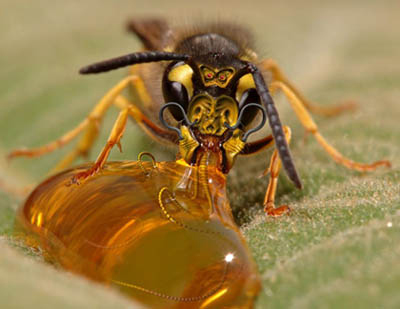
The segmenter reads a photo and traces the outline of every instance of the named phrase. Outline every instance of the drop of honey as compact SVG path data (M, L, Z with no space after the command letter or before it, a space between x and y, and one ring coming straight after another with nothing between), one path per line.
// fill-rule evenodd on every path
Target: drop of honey
M45 250L50 260L66 269L100 282L114 286L148 308L251 308L260 289L260 280L256 267L243 236L234 222L226 195L226 177L213 166L199 167L189 166L183 161L169 162L114 162L108 163L98 175L89 178L79 185L69 185L73 176L84 170L87 166L65 171L46 180L33 191L19 211L17 219L17 232L32 243L32 239Z

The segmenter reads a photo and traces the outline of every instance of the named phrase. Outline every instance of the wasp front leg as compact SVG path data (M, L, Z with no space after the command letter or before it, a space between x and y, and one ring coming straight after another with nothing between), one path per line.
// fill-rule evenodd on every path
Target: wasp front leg
M76 183L78 184L82 181L91 176L95 175L105 164L110 152L112 148L116 145L118 146L120 151L122 152L122 148L120 142L126 127L126 124L129 110L124 108L120 113L114 125L106 144L100 153L95 162L91 168L83 172L78 173L72 180L72 183Z
M178 135L175 133L160 127L153 122L145 115L131 102L122 96L118 96L115 101L115 105L122 110L124 109L128 109L129 116L133 117L132 118L148 136L157 141L164 144L169 145L173 144L176 145L179 143Z
M306 109L315 114L326 116L335 116L340 114L344 112L355 110L357 108L357 104L352 101L348 101L332 106L323 106L313 102L309 101L287 78L276 62L272 59L266 59L261 62L260 66L262 70L270 72L272 76L272 82L279 82L283 83L287 87L294 93L295 93Z
M112 148L116 145L118 146L120 151L123 151L120 142L126 127L127 118L130 116L135 120L150 137L161 140L167 140L170 142L177 142L178 138L176 134L165 130L159 127L152 122L135 106L122 96L118 96L115 100L115 105L121 109L121 111L114 125L106 144L97 158L93 166L88 170L77 174L72 181L73 183L77 183L97 173L105 164Z
M278 178L281 167L281 161L278 154L277 150L274 150L273 154L270 161L269 167L264 171L264 175L269 174L269 182L266 193L264 199L264 210L267 216L279 216L288 213L290 209L287 205L282 205L278 207L275 206L275 198L278 181ZM262 150L272 147L275 143L272 135L266 137L257 141L251 142L245 144L243 149L240 154L243 155L249 155L254 154ZM283 128L287 142L289 143L291 139L291 131L289 127L285 126Z
M278 181L278 178L281 167L281 161L278 154L277 150L274 150L273 154L271 158L269 167L264 174L269 171L269 182L265 196L264 201L264 210L267 216L279 216L289 212L290 208L286 205L282 205L278 207L275 206L275 198ZM285 126L283 127L286 139L289 144L291 137L291 131L289 127Z

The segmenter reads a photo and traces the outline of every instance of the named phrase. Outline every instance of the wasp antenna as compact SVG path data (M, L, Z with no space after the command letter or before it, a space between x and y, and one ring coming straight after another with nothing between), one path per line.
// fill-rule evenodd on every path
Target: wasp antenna
M96 63L86 66L80 69L79 74L92 74L106 72L120 68L135 64L153 62L163 61L180 60L187 60L191 57L185 54L181 54L169 52L155 51L150 51L146 52L137 52L114 58Z
M293 182L297 188L302 189L302 184L296 169L289 149L278 113L275 107L274 103L260 71L254 64L248 63L248 71L252 74L256 87L257 91L266 110L269 122L279 155L288 176Z

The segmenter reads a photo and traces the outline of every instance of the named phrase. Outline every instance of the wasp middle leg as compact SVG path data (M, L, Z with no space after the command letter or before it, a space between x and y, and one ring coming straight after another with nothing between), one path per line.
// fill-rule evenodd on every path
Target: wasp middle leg
M361 163L353 161L349 159L344 156L325 140L325 139L320 133L317 126L308 112L305 107L302 101L298 97L285 83L276 81L270 84L270 89L273 94L278 88L284 93L294 111L302 124L307 131L314 135L314 136L318 142L331 157L338 163L350 169L356 170L361 172L372 171L381 166L391 167L391 163L386 160L382 160L371 163Z

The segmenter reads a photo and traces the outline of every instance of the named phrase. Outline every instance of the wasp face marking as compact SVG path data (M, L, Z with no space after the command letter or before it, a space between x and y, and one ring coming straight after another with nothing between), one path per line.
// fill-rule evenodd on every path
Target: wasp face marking
M219 87L224 88L229 84L229 82L234 75L235 71L235 69L231 67L225 68L218 70L205 65L200 65L199 69L204 86L208 87L214 85Z
M189 106L188 115L190 122L196 122L196 126L202 134L221 136L227 129L225 123L232 125L236 123L238 116L238 107L236 102L229 96L221 96L215 99L207 94L201 94L195 97L194 97Z

